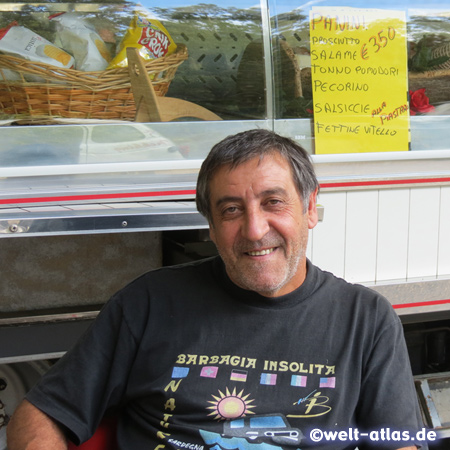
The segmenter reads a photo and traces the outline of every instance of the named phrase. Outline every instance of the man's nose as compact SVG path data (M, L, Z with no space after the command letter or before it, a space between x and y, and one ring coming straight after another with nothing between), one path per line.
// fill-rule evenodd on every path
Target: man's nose
M243 237L251 241L257 241L263 238L268 232L270 228L268 221L263 211L257 209L251 210L247 210L245 214L241 232Z

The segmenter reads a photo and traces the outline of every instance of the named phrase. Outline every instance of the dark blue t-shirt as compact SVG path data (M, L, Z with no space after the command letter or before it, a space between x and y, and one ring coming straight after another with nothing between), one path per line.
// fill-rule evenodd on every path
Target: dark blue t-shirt
M400 320L386 299L370 289L348 283L308 263L306 280L298 289L282 297L270 298L239 288L230 281L220 258L155 270L142 276L117 293L104 307L93 325L72 351L71 349L28 395L28 400L65 426L77 442L89 439L106 412L113 409L119 418L118 437L120 449L259 450L377 448L394 449L409 446L411 442L388 440L356 442L357 433L381 432L386 428L400 432L421 428L420 416ZM331 443L323 437L316 443L310 438L313 428L325 432L344 432Z

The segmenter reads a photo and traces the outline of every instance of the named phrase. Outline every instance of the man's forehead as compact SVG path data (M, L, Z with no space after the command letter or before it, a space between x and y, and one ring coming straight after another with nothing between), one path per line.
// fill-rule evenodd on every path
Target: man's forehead
M274 163L283 167L292 172L292 169L290 164L285 157L281 155L278 151L271 152L259 155L240 161L236 163L227 163L220 166L215 171L212 175L211 180L212 180L218 175L231 174L245 166L255 165L257 167L265 163L269 164Z
M211 194L213 197L222 196L227 189L236 186L242 187L259 185L258 192L280 191L289 189L293 187L298 191L297 187L294 180L292 168L287 160L278 153L271 153L266 155L262 158L258 156L247 160L237 165L227 164L219 167L211 178L210 182ZM264 171L255 178L253 174L264 164Z

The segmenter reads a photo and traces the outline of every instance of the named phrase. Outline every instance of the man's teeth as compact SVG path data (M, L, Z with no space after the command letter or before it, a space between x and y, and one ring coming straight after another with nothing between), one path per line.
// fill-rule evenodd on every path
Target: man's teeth
M274 250L274 248L269 248L271 249L267 249L259 251L251 251L247 253L251 256L261 256L269 254L273 252Z

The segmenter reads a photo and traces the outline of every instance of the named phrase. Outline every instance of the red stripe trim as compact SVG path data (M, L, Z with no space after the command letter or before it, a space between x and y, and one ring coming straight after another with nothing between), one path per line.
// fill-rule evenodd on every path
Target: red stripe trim
M386 180L372 181L357 181L353 182L331 183L326 183L320 184L321 188L351 187L375 186L392 185L416 184L433 183L439 183L450 182L450 177L444 178L435 178L413 179Z
M409 303L392 305L394 309L407 308L413 307L430 306L436 305L449 304L450 303L450 299L445 299L447 300L440 300L423 302Z
M46 197L17 198L9 199L1 199L0 204L29 203L40 203L49 202L53 203L69 201L101 200L113 199L130 198L153 197L195 195L196 190L178 190L176 191L167 191L145 192L118 193L102 194L78 195L68 196Z
M4 199L0 199L0 205L12 204L51 203L74 201L84 201L88 200L93 201L100 200L133 198L150 197L176 196L195 195L196 191L193 189L191 190L159 191L153 192L109 193L111 194L93 194L65 196L39 197ZM335 183L322 183L320 188L364 187L375 186L398 185L414 184L437 183L441 183L450 182L450 177L444 178L407 179L391 180L367 181L362 181Z

